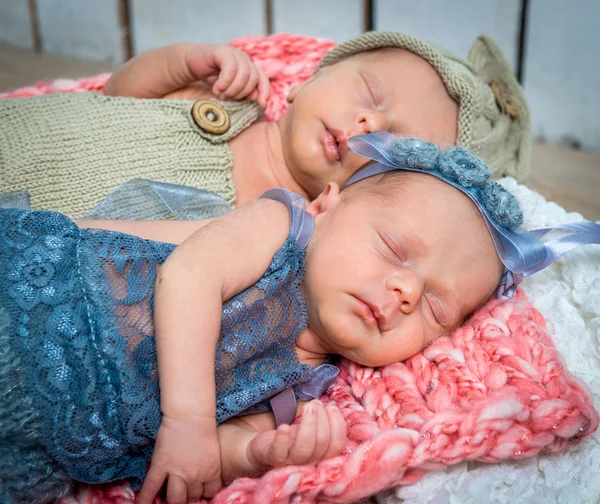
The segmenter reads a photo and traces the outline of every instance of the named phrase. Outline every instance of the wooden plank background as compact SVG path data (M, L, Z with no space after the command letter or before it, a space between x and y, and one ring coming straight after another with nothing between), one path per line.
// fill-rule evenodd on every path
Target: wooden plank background
M477 34L487 33L499 44L523 85L531 107L535 136L546 141L591 149L600 150L600 2L593 0L378 0L169 0L167 6L164 0L0 0L0 42L34 50L118 64L139 52L178 41L225 43L240 36L287 32L332 39L341 42L369 29L402 31L444 46L464 58Z

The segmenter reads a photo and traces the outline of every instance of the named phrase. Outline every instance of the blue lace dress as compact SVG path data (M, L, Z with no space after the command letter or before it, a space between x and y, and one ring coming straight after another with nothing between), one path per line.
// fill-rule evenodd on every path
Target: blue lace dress
M72 479L85 482L107 482L128 477L137 487L146 474L160 420L158 375L152 316L156 271L176 246L116 232L79 228L64 215L51 212L0 208L0 482L0 502L46 502L67 492ZM300 292L304 269L304 250L312 232L312 218L303 209L300 198L286 191L274 190L266 195L289 205L292 226L288 237L260 281L223 304L221 332L215 360L218 423L241 413L268 410L269 398L293 386L298 397L301 387L316 380L315 369L298 361L294 343L306 325L305 304ZM335 377L330 374L322 389Z

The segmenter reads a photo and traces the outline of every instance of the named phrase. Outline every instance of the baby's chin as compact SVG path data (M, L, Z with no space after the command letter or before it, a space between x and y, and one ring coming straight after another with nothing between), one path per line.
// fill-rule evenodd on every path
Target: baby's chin
M347 350L338 352L339 355L361 366L374 368L386 366L392 364L401 362L415 355L415 353L412 354L392 355L388 352L377 355L366 355L358 350L350 351Z
M330 180L327 174L331 172L331 166L328 165L324 157L324 153L315 147L311 149L305 149L300 152L294 152L291 156L287 154L286 158L290 174L309 196L310 200L316 198L325 188Z

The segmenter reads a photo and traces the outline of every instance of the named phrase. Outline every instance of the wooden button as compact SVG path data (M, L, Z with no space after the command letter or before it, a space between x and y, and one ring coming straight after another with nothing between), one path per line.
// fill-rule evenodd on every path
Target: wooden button
M193 104L191 112L194 122L202 129L211 134L222 134L228 131L230 127L230 119L229 115L225 109L217 103L207 100L199 100Z
M513 119L516 119L519 115L519 111L518 106L508 88L506 84L502 82L491 80L489 85L494 95L499 108L504 113Z

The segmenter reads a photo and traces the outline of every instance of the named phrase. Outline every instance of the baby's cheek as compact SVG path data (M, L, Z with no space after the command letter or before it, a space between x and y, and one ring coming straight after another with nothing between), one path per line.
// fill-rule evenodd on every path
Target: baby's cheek
M404 337L390 348L386 348L379 356L380 361L375 365L381 366L404 361L423 351L430 343L425 337L422 332L414 332L408 337Z
M436 333L424 339L423 343L421 347L420 352L421 352L430 345L439 339L442 335L441 333Z
M422 318L417 327L415 327L410 336L404 343L404 349L406 353L405 360L421 352L446 332L440 327L436 325L427 324Z

